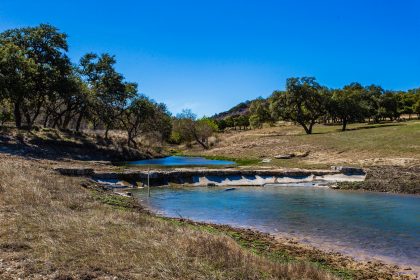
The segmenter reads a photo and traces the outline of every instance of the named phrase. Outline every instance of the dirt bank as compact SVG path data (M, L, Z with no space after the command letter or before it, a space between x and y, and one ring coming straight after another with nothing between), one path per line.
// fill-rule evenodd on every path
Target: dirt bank
M339 189L348 190L363 190L381 192L401 193L412 194L420 194L420 165L413 166L406 167L398 166L374 166L367 168L367 175L365 181L359 182L340 182L336 185Z
M0 152L20 155L37 159L56 160L104 161L125 161L154 158L163 156L162 154L150 148L143 147L136 149L127 146L123 139L116 137L112 137L105 139L99 135L84 133L80 133L69 131L61 131L53 129L40 129L31 131L19 130L12 128L6 128L4 127L0 129Z

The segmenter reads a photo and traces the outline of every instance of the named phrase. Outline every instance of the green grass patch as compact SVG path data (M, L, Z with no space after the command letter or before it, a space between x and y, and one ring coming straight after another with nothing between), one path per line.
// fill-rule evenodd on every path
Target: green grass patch
M117 195L99 192L97 191L93 191L92 193L94 198L102 203L124 210L133 208L133 199L129 197L125 197Z
M259 159L253 158L238 158L222 156L215 155L215 156L206 155L202 156L200 155L198 156L203 157L210 160L217 160L234 161L236 164L241 166L254 165L258 164L260 161Z

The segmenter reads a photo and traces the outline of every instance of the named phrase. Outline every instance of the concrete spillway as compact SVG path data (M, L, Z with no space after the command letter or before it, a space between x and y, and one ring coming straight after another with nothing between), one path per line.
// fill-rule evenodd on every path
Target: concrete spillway
M335 168L330 170L273 169L252 170L232 169L182 169L141 171L109 172L96 172L93 170L86 170L84 171L72 169L56 169L63 175L88 176L101 181L111 180L116 181L126 181L136 185L145 184L149 175L151 186L159 186L177 184L196 186L259 186L269 184L316 184L320 185L327 184L331 184L341 181L364 181L366 174L362 169L354 168Z

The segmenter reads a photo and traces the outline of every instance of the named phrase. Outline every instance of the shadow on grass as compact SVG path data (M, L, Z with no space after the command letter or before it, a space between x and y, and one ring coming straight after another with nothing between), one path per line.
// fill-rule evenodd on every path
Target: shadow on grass
M0 153L18 155L35 159L60 160L67 160L69 159L87 161L97 160L102 161L122 161L146 159L152 156L149 152L130 148L118 142L113 142L105 143L100 139L90 138L82 133L67 131L58 131L51 129L43 129L44 135L39 135L35 131L21 131L14 129L0 128ZM12 133L15 131L15 135Z
M378 124L369 124L365 126L363 126L352 128L348 128L344 131L341 128L341 126L337 126L337 129L328 131L314 132L313 131L311 135L320 135L334 133L341 132L354 131L379 128L391 127L406 126L406 124L404 123L390 123L388 124L380 123ZM302 136L309 135L311 134L301 133L300 134L296 134L296 136ZM328 126L333 126L331 125L325 125Z

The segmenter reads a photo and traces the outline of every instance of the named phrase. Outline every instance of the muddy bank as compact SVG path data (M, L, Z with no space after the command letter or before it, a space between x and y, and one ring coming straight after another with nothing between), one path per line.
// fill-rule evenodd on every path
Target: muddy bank
M365 181L355 182L341 182L337 183L337 188L344 190L361 190L383 192L413 194L420 194L420 164L415 166L408 167L394 166L375 166L367 168L367 175Z

